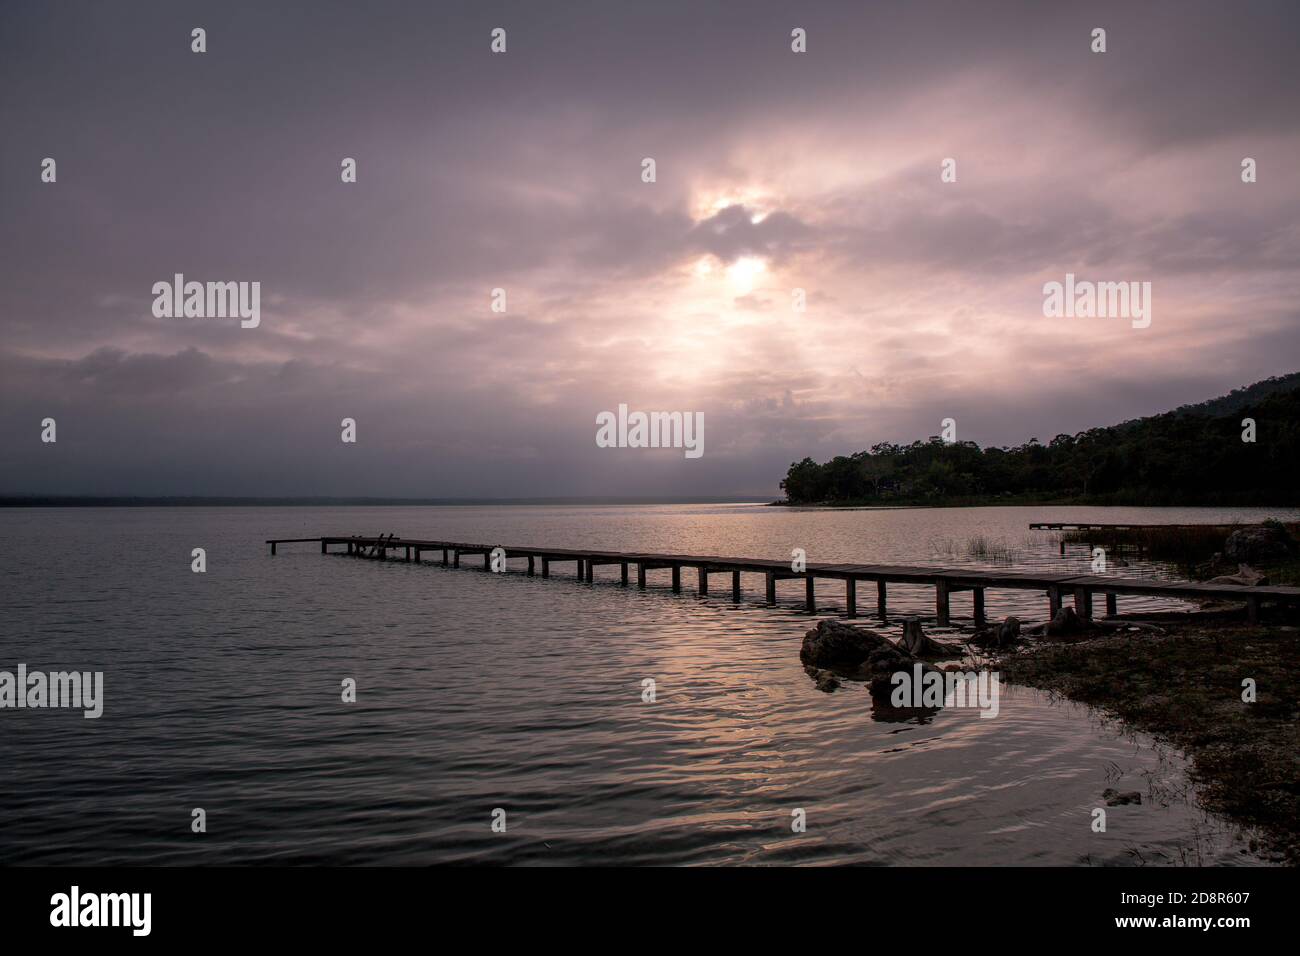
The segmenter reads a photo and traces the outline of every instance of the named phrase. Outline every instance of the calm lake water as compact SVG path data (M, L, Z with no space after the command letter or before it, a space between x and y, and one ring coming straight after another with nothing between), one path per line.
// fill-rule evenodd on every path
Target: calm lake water
M950 707L924 722L877 720L865 689L850 684L830 695L817 691L797 660L800 638L813 621L800 610L802 582L782 583L776 610L762 607L762 578L745 579L746 601L733 606L728 588L706 599L668 591L667 572L653 572L647 592L617 587L617 568L599 568L593 586L577 582L565 565L550 580L329 556L310 545L287 545L270 558L264 538L351 533L787 559L799 547L813 560L1006 567L970 556L969 541L981 537L1015 566L1089 570L1086 548L1059 555L1055 535L1027 530L1029 520L1199 522L1298 517L1295 512L1236 509L1010 508L824 511L739 505L589 507L14 509L0 511L0 669L104 671L104 715L89 721L77 710L0 710L0 859L13 864L431 864L451 862L561 864L1255 864L1232 828L1198 810L1178 756L1105 725L1083 708L1025 688L1005 687L996 719ZM989 614L1042 619L1047 599L1020 592L989 592ZM1091 832L1091 812L1106 787L1142 790L1143 805L1110 808L1106 833ZM934 615L931 589L890 587L891 609ZM843 588L819 588L821 617L842 612ZM1172 576L1167 569L1136 562L1113 573ZM956 596L954 627L969 627L970 604ZM207 573L191 573L191 549L206 548ZM191 833L192 809L206 810L207 833ZM1179 606L1121 598L1121 610ZM356 680L356 703L341 702L341 681ZM495 808L505 809L506 833L490 829ZM807 832L790 829L795 808L806 812ZM641 701L645 678L656 681L656 702Z

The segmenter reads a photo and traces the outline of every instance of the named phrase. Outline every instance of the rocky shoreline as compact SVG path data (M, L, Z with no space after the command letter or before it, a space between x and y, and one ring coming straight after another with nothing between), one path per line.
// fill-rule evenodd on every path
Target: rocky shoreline
M933 641L922 633L918 619L904 622L905 639L897 643L873 631L827 619L806 633L799 657L818 690L832 693L848 680L867 684L878 720L906 720L938 713L938 708L897 708L889 705L891 678L901 672L992 670L1004 681L1038 688L1090 706L1132 731L1146 733L1186 754L1202 808L1233 820L1247 832L1252 850L1280 863L1300 866L1300 704L1294 689L1300 669L1300 621L1280 611L1258 624L1244 624L1239 611L1211 608L1189 614L1176 612L1084 622L1067 606L1051 622L1024 628L1014 617L978 631L960 645ZM1132 802L1131 793L1103 797Z
M1149 617L1077 642L1043 644L996 659L1004 680L1047 690L1094 707L1128 727L1167 742L1187 755L1203 808L1228 817L1253 832L1252 847L1291 865L1300 865L1300 708L1295 691L1296 674L1300 673L1300 625L1281 617L1254 625L1243 623L1238 612L1206 611L1198 614Z

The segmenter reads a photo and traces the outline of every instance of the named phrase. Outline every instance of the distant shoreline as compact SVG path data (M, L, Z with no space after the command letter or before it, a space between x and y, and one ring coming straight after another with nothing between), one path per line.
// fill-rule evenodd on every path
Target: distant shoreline
M940 500L902 500L887 502L855 499L842 501L792 502L787 499L770 501L768 506L808 509L886 510L920 508L1025 507L1206 508L1269 508L1294 510L1298 505L1273 502L1239 501L1189 502L1157 502L1125 499L1113 500L1081 498L1025 497L989 497L947 498Z
M1037 497L1003 497L975 496L974 497L946 498L941 500L901 499L887 502L870 499L846 499L841 501L795 502L785 499L771 500L770 505L776 507L837 509L884 509L1003 506L1051 506L1088 504L1077 499L1057 499Z
M565 506L686 504L765 504L766 496L750 496L574 497L496 498L392 498L370 497L280 497L261 496L239 497L207 496L75 496L13 495L0 497L0 508L103 507L338 507L383 506L397 507L430 506L542 505Z

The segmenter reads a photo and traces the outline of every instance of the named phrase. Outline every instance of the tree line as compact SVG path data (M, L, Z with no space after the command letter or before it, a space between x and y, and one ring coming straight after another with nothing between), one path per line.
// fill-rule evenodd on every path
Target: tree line
M949 442L935 437L905 445L882 442L868 450L818 463L809 458L792 464L780 485L790 504L943 504L1005 499L1026 501L1150 505L1300 505L1300 377L1293 375L1265 381L1209 402L1113 426L1060 435L1043 445L1035 438L1017 447L981 447L972 442Z

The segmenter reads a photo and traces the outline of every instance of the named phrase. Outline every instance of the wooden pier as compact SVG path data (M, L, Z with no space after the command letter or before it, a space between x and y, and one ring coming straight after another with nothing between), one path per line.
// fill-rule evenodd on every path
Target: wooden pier
M1261 602L1300 604L1300 587L1220 585L1058 573L962 569L915 566L809 563L802 572L793 571L789 562L753 558L524 547L388 537L341 536L266 540L273 556L281 543L318 543L323 554L341 546L351 556L386 559L390 550L407 562L421 562L425 555L438 555L442 566L460 567L462 556L482 556L484 570L491 571L493 554L499 551L505 571L511 558L527 562L520 570L529 576L551 577L552 565L572 564L575 579L591 583L596 566L619 566L621 586L629 586L630 567L635 566L637 588L646 589L648 571L669 570L672 590L680 593L683 567L696 570L698 594L709 594L710 575L730 574L731 599L741 601L741 573L763 574L765 581L766 604L775 605L777 581L801 578L805 581L805 608L816 614L816 580L844 582L846 617L857 617L857 583L876 584L876 616L887 619L887 586L892 583L933 586L937 619L940 626L949 624L951 595L970 590L976 626L985 624L985 591L991 589L1034 590L1046 594L1050 616L1054 616L1067 597L1073 599L1076 612L1085 619L1093 616L1093 596L1104 595L1107 616L1117 614L1117 596L1122 594L1179 598L1207 598L1244 601L1250 621L1257 621Z

